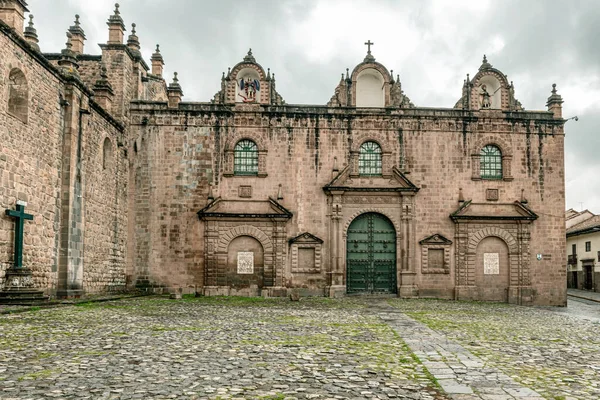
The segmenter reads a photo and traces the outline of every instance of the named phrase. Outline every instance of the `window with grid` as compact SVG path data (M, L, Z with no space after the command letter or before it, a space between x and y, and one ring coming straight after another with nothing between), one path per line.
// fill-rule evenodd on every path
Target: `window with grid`
M369 141L362 144L360 148L359 157L359 174L368 176L381 175L382 173L382 159L381 148L376 142Z
M591 250L591 243L592 242L589 241L585 242L585 250L586 252L590 252Z
M502 179L502 156L499 148L495 146L491 145L487 145L481 150L480 155L480 175L481 179Z
M258 175L258 149L256 144L252 141L247 139L243 139L237 143L234 149L234 175Z

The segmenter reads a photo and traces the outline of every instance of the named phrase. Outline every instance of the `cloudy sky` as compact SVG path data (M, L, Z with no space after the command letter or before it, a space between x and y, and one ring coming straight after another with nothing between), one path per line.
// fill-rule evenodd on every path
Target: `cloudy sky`
M120 10L129 34L132 21L136 23L144 57L148 62L156 44L160 43L165 62L166 77L177 71L187 101L209 101L219 89L221 73L241 60L251 46L258 63L276 74L278 91L288 103L324 104L329 100L342 72L362 61L366 52L365 40L375 42L372 51L377 60L399 75L405 92L417 106L452 107L460 96L463 80L467 73L474 75L481 63L483 53L487 54L489 62L514 81L516 96L527 110L543 110L553 82L565 101L562 114L566 118L577 115L580 121L568 121L566 127L566 173L567 207L600 213L600 3L596 0L473 0L246 0L120 0ZM35 22L43 52L57 52L64 47L66 31L78 13L87 37L85 53L100 54L98 43L106 42L108 35L106 20L114 11L114 0L27 0Z

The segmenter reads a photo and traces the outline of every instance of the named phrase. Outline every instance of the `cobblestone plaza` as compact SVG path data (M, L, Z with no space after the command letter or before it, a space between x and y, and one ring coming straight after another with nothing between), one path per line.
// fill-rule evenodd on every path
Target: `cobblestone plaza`
M600 313L597 306L571 301L569 308L533 308L502 304L385 298L303 299L299 302L280 299L244 298L188 298L173 300L162 297L150 297L36 310L0 316L0 399L136 399L184 398L189 399L388 399L594 399L600 397Z

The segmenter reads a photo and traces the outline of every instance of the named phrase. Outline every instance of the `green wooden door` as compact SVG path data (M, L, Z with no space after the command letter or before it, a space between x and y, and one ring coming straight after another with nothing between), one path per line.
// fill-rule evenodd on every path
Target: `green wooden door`
M367 213L359 216L350 224L347 236L347 255L346 259L347 277L347 293L396 293L396 234L393 224L385 216L375 213Z

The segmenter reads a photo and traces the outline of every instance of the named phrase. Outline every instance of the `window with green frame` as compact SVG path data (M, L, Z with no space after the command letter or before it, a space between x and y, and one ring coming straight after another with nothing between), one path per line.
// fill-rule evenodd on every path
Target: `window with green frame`
M377 176L382 174L382 156L381 147L375 142L371 141L367 141L361 145L359 153L359 174L365 176Z
M258 175L258 149L256 143L248 139L243 139L237 143L234 149L234 175Z
M502 155L500 150L497 146L491 145L487 145L483 147L480 153L480 175L481 179L502 179Z

